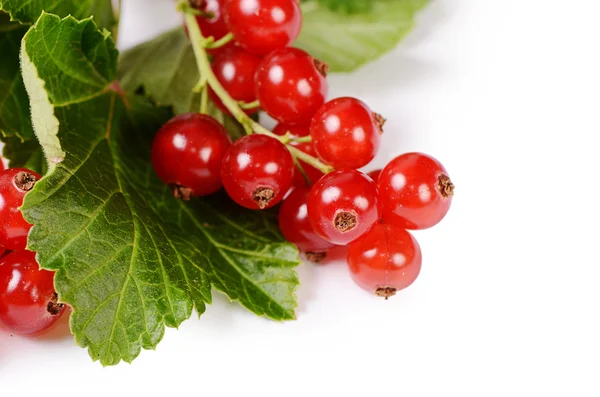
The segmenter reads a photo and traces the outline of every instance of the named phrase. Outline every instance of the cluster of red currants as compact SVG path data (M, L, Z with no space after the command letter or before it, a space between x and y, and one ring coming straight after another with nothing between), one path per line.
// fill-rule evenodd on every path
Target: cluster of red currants
M208 50L213 55L212 72L231 98L243 107L246 115L262 109L279 123L270 134L258 130L232 143L224 127L210 116L192 113L176 117L163 126L155 138L152 149L152 163L159 177L174 188L175 195L184 199L212 194L223 186L230 197L241 206L255 210L273 207L283 201L279 211L279 223L282 234L315 262L321 260L329 249L337 245L349 245L348 262L354 280L366 290L387 298L410 285L418 276L421 266L421 252L418 243L406 229L425 229L437 224L449 210L454 188L444 167L432 157L419 153L410 153L397 157L382 170L367 175L357 170L372 161L378 150L385 120L358 99L347 97L326 101L328 90L326 78L327 66L304 51L290 46L300 32L302 17L297 0L206 0L192 2L202 13L196 18L202 34L215 42L231 34L234 41L221 48ZM230 109L214 91L210 90L210 96L218 107L229 113Z
M0 170L0 323L13 332L20 334L29 334L41 331L49 327L57 321L64 312L64 305L58 302L58 297L54 289L54 273L40 268L36 260L36 253L26 250L27 238L31 225L25 221L20 210L25 194L31 190L36 182L41 178L38 174L30 170L19 168Z

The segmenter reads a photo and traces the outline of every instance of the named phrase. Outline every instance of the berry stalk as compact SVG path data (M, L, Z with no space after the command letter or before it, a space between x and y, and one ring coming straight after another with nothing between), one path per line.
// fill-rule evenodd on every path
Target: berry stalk
M182 1L178 8L183 11L189 34L194 54L200 74L236 120L241 123L248 135L254 133L266 135L276 139L285 144L288 149L294 158L301 160L325 173L333 171L332 167L288 144L291 138L278 136L250 118L243 110L239 103L232 98L216 77L212 70L206 48L212 42L203 36L199 26L196 21L194 10L186 1Z

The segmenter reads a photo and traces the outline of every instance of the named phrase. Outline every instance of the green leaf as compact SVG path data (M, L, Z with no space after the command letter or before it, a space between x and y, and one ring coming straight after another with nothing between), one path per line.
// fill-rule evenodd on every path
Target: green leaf
M4 136L17 136L22 140L31 139L34 135L30 119L29 101L25 90L21 76L19 62L19 52L22 38L28 28L9 21L8 15L0 12L0 125L0 130Z
M112 0L0 0L0 9L7 11L11 16L13 20L17 21L23 24L33 24L43 12L52 13L64 17L70 15L76 18L85 18L93 16L98 26L110 30L114 28L117 22L112 5Z
M25 218L34 225L28 238L28 248L37 252L42 267L56 271L55 285L61 300L72 306L71 328L79 345L87 347L92 358L106 365L133 360L142 348L153 349L162 337L165 326L176 327L189 317L194 306L199 314L211 300L211 285L254 312L278 320L293 319L296 302L298 252L292 245L284 242L268 213L243 210L222 196L183 202L174 198L168 188L157 179L149 161L149 150L154 134L172 113L139 96L125 96L113 82L117 55L112 40L97 30L91 20L78 21L44 14L25 37L22 54L24 80L32 101L38 100L32 115L34 124L44 122L46 129L35 129L46 153L62 150L64 155L26 197L22 208Z
M348 14L347 12L333 10L319 1L314 0L302 3L304 19L302 32L294 45L304 49L315 57L324 61L329 65L332 71L346 72L351 71L370 61L374 60L394 48L398 43L413 27L416 12L426 4L428 0L370 0L369 10L364 12Z
M159 106L173 106L175 113L180 114L199 108L199 95L194 93L192 89L199 79L199 73L190 42L182 28L177 28L123 53L119 60L119 82L126 91L134 92L142 86L145 93L151 97Z
M318 3L329 8L334 11L346 13L362 13L370 11L372 6L372 0L317 0ZM313 0L302 0L302 2L315 1Z
M122 54L119 60L118 79L121 87L130 93L142 92L150 97L159 106L172 106L175 113L180 114L192 111L197 111L200 107L200 95L192 91L200 77L192 47L182 27L165 33ZM244 134L242 126L232 117L227 116L209 101L209 113L224 125L234 139Z
M47 164L44 155L38 142L34 139L23 141L20 138L12 136L3 138L4 144L2 156L8 160L9 160L9 168L18 168L23 167L35 171L41 175L45 174L47 170Z

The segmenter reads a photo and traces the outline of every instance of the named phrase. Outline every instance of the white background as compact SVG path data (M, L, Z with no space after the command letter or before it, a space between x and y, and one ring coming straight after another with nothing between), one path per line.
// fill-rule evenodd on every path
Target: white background
M590 0L555 1L551 0L438 0L421 14L415 31L392 53L353 74L331 77L332 94L358 96L388 118L383 150L376 160L378 167L401 152L417 150L432 154L445 164L458 190L448 218L434 229L416 233L424 253L424 270L415 285L387 302L370 296L353 285L342 262L322 267L301 265L298 321L282 324L256 317L215 293L215 303L200 320L193 318L176 330L168 330L156 351L143 351L135 363L106 368L91 361L85 350L75 346L65 319L51 332L35 340L0 332L0 397L17 396L230 395L293 396L298 395L483 396L600 396L600 264L598 138L600 131L600 3ZM168 0L125 0L121 49L181 22Z

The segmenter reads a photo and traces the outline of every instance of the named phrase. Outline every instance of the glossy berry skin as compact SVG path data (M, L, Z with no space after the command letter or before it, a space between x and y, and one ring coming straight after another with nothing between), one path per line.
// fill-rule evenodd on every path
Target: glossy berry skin
M316 60L303 50L292 48L287 48L272 52L263 60L256 73L256 87L257 97L263 109L271 116L280 122L291 125L309 125L312 117L325 101L328 91L328 85L325 77L326 73L323 64Z
M379 183L383 212L383 221L401 228L417 230L430 228L440 222L447 213L450 207L454 190L454 186L450 180L447 172L440 162L430 156L420 153L408 153L400 156L391 161L383 170L379 178Z
M32 189L36 181L40 179L40 175L30 170L21 168L14 168L5 170L0 172L0 246L10 250L21 250L25 249L27 242L27 236L31 227L29 223L25 221L20 210L25 194Z
M58 303L53 284L54 273L40 268L35 258L35 253L25 250L12 252L0 260L0 322L13 332L20 334L29 334L38 332L48 328L60 318L64 311L64 305Z
M378 169L367 173L368 176L376 182L378 182L380 174L381 174L382 170L383 169Z
M379 193L376 183L366 175L356 170L337 170L324 176L312 188L308 200L308 210L310 221L317 234L326 240L337 245L345 245L357 239L369 231L381 219L381 211L378 197Z
M230 197L241 206L251 209L264 209L272 207L280 202L291 188L294 175L294 164L291 154L283 144L276 139L265 135L253 134L237 140L228 151L222 163L221 173L224 186Z
M206 37L213 37L215 41L219 40L229 33L229 30L225 21L224 10L224 5L226 0L204 0L200 9L207 14L212 14L213 18L208 18L204 16L195 16L203 36ZM217 53L226 48L230 48L234 47L233 41L226 45L217 49L208 49L209 52L213 53Z
M218 191L222 185L220 174L221 162L226 151L231 145L231 141L224 127L210 116L193 113L189 113L174 117L161 128L154 139L151 151L152 164L159 178L165 183L173 186L176 197L188 199L192 196L204 196Z
M232 33L237 44L248 51L258 55L265 55L275 50L290 46L300 33L302 23L302 14L297 0L225 0L225 18L228 28Z
M273 133L283 137L288 132L295 137L304 137L309 135L309 131L308 127L298 126L292 126L279 123L273 130ZM311 185L320 179L324 174L318 169L310 165L303 161L299 161L303 169L310 180ZM315 158L316 154L312 142L300 142L302 143L293 142L291 145ZM306 180L296 166L295 170L294 183L295 186L306 186Z
M371 231L350 245L347 254L347 260L352 278L360 287L371 293L387 298L394 295L398 291L405 289L415 281L421 271L422 256L419 244L413 236L403 229L388 224L377 224Z
M280 207L278 216L280 230L286 240L296 245L300 251L316 254L325 252L334 245L321 238L315 231L310 222L308 215L307 202L310 191L308 187L296 187L289 196L285 199Z
M233 99L241 102L250 103L256 101L255 84L254 76L262 58L251 54L239 47L233 47L221 51L215 55L213 62L211 66L216 77ZM211 88L209 90L209 96L219 109L228 114L231 114ZM258 108L244 110L248 115L256 112Z
M320 108L314 116L310 128L310 132L316 152L322 160L336 168L347 168L356 169L367 165L374 157L379 149L382 130L383 119L372 111L368 106L358 99L347 97L343 97L328 102Z

